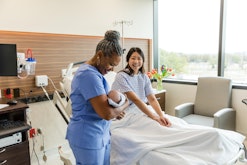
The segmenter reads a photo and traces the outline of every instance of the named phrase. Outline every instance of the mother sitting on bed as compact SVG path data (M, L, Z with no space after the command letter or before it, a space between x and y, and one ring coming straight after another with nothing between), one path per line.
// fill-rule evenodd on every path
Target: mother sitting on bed
M222 165L231 162L235 162L236 156L243 147L244 136L236 132L208 127L189 124L179 118L165 114L161 110L161 108L153 93L150 80L144 72L143 64L144 62L144 56L142 50L134 47L130 49L126 57L127 63L128 63L124 70L117 73L115 80L112 85L112 89L117 90L127 95L130 105L125 111L126 111L125 117L121 120L115 120L112 122L111 129L112 136L111 137L111 165L131 165L135 164L142 165L151 165L154 161L156 165L172 165L176 164L191 165L200 165L204 164L211 165ZM150 105L146 105L147 101Z
M136 106L144 113L149 117L154 120L158 122L160 125L167 126L167 127L171 126L171 122L165 117L157 100L153 92L152 86L150 81L148 77L145 73L143 65L145 60L144 58L144 54L141 49L137 47L132 47L129 51L126 57L127 65L124 70L120 71L117 75L115 80L112 86L112 89L116 89L120 91L121 92L126 94L129 100L130 105L135 106ZM146 103L148 102L152 107L156 113L151 112ZM131 109L133 108L129 108L129 110Z

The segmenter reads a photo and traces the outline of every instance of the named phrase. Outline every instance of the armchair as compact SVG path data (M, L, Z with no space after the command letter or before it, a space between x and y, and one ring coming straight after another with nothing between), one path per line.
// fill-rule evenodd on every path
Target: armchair
M235 125L236 111L231 108L231 99L232 83L231 79L220 77L199 77L198 80L196 95L194 103L186 103L179 105L175 107L175 116L183 119L189 123L194 124L208 126L218 128L231 130L235 130Z

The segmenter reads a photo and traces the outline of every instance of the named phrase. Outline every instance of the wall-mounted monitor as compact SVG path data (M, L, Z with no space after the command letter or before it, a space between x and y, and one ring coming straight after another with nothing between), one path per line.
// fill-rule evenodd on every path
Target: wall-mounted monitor
M17 55L16 44L1 44L0 42L0 76L17 76Z

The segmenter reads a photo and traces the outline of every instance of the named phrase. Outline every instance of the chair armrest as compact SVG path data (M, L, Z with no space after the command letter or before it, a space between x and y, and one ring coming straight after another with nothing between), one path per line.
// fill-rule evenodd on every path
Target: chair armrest
M175 107L175 116L181 118L182 118L190 114L193 114L194 112L194 103L186 103L179 105Z
M231 130L235 130L236 116L236 111L231 108L224 108L220 110L214 114L214 127L224 129Z

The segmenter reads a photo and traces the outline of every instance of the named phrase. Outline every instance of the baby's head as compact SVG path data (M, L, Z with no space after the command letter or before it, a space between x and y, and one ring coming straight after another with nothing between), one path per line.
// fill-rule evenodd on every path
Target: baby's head
M108 97L114 101L114 102L119 103L121 101L121 97L119 92L116 90L112 90L108 93Z

